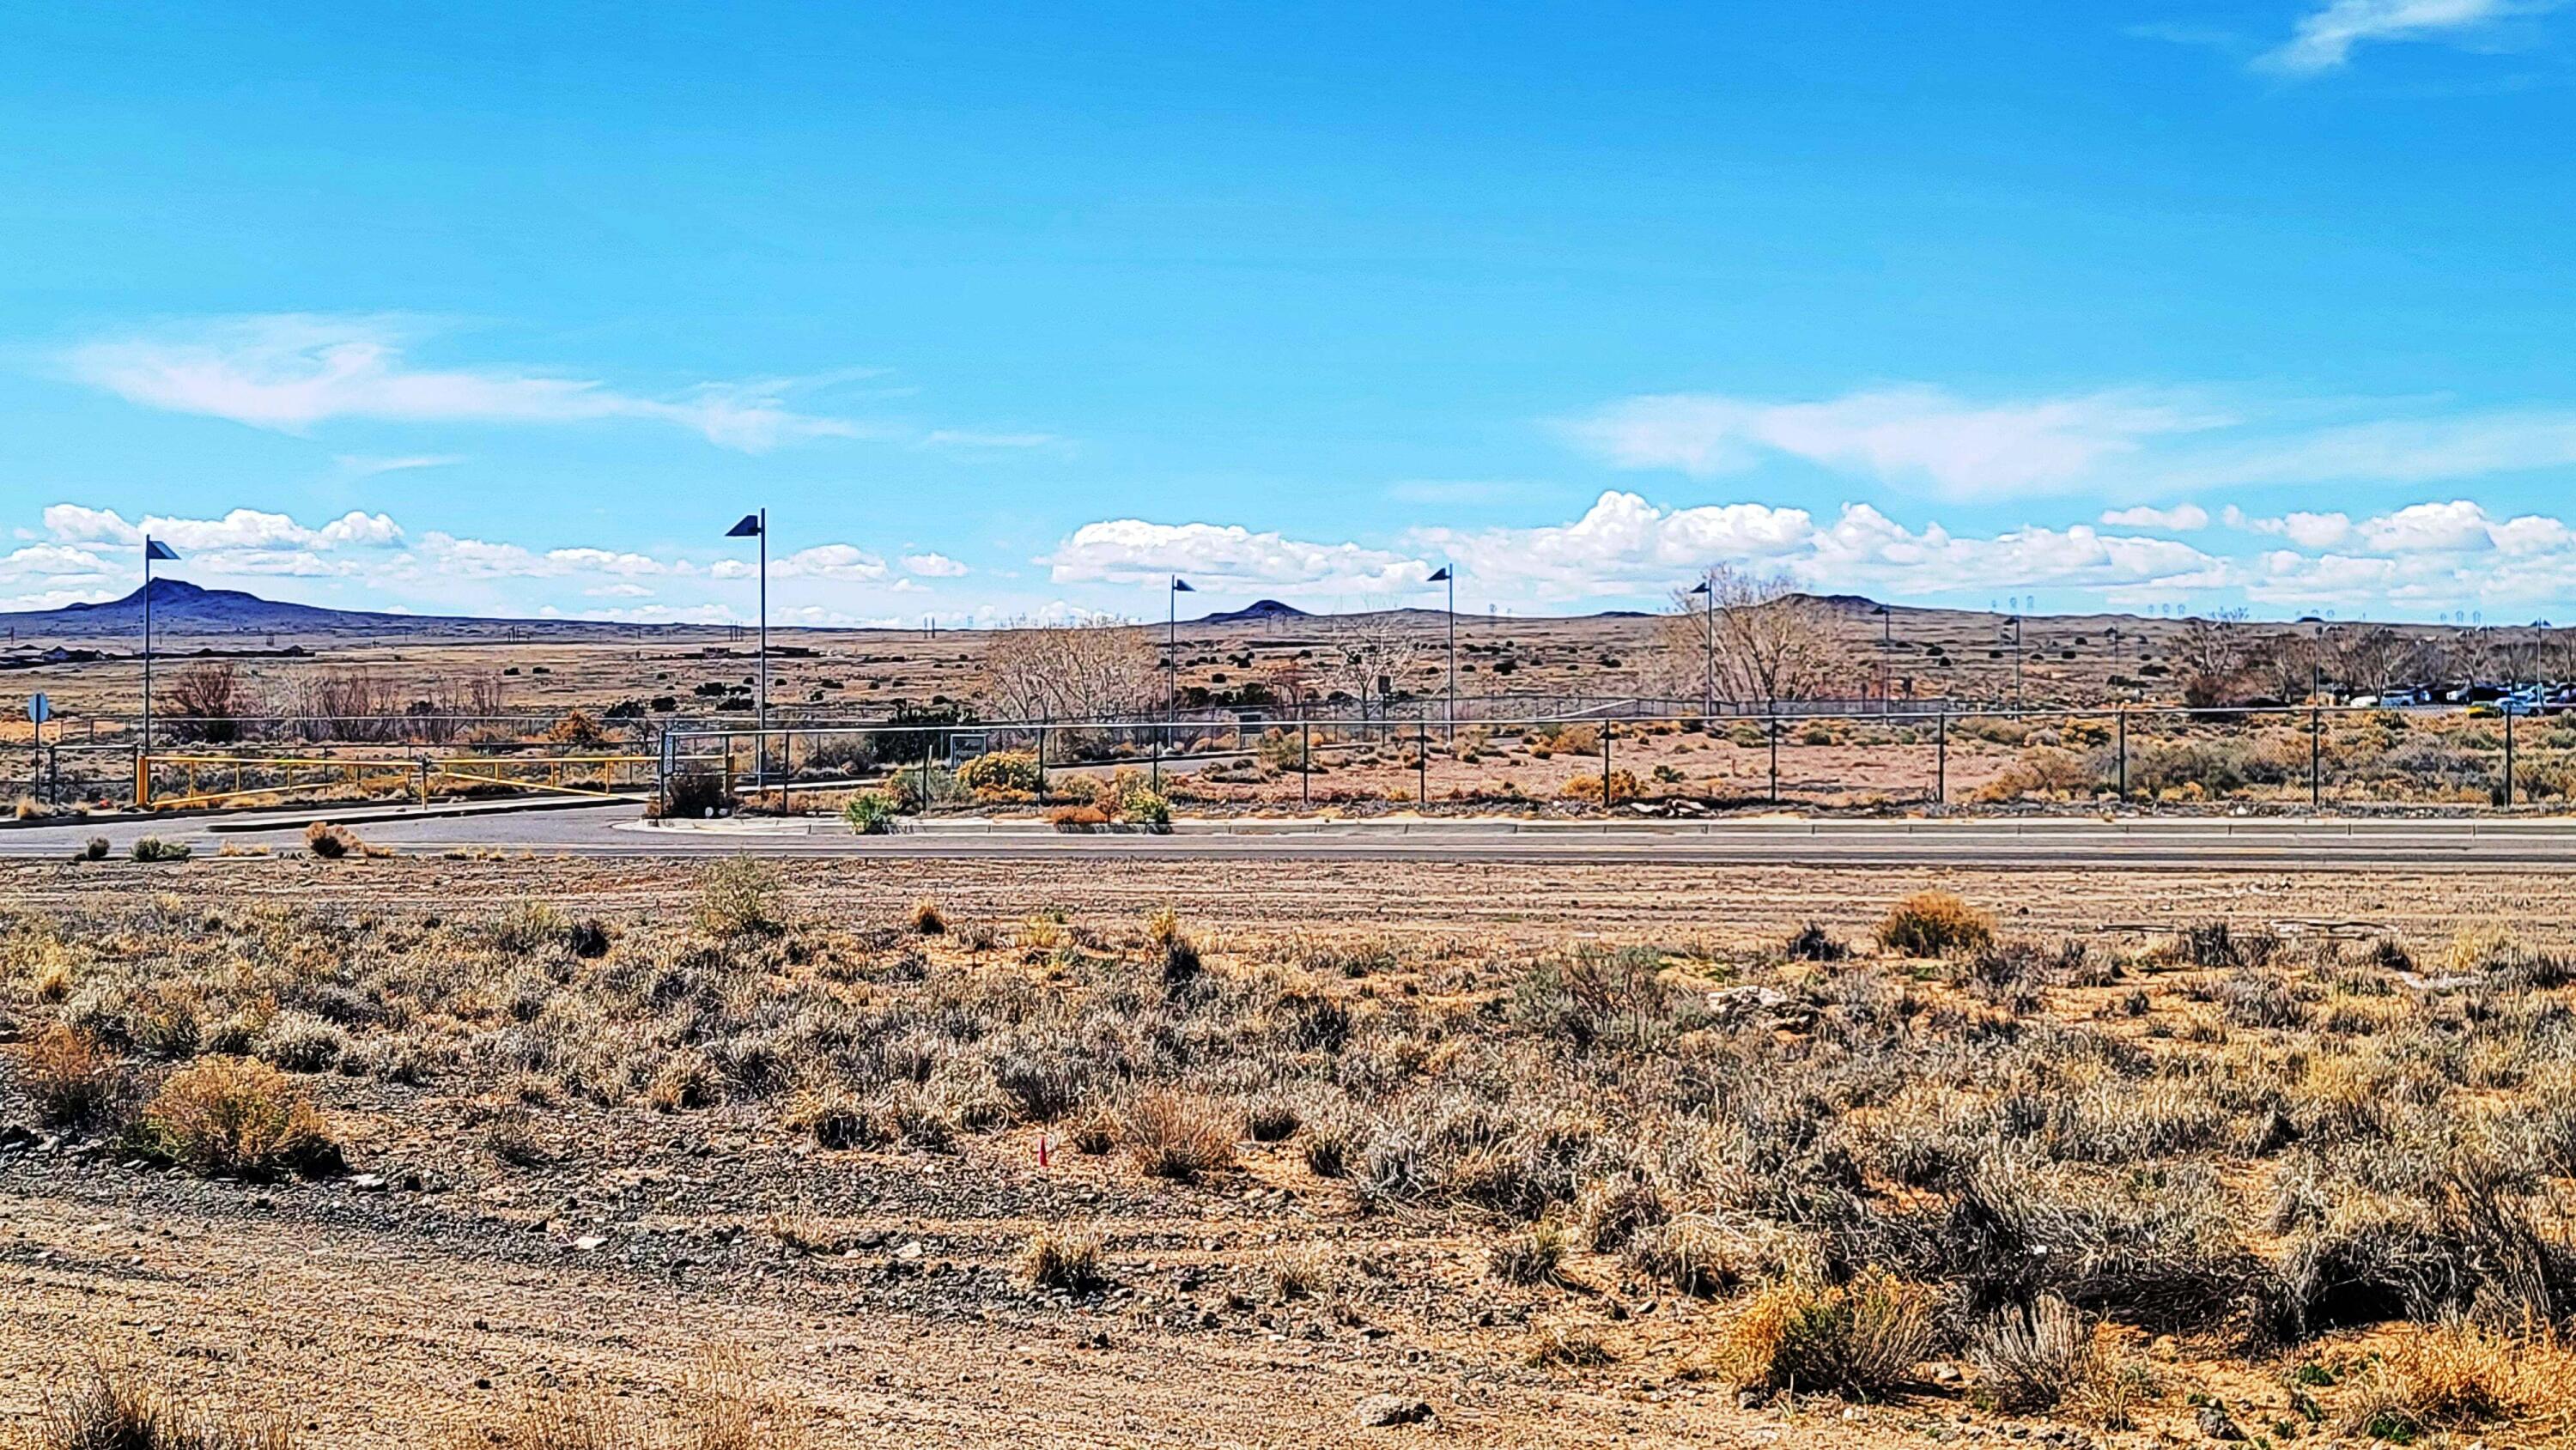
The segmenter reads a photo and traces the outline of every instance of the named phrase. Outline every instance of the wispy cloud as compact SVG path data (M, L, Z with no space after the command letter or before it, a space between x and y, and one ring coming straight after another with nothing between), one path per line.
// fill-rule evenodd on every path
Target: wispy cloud
M2497 21L2554 8L2554 0L2332 0L2300 18L2288 43L2257 58L2257 67L2291 75L2311 75L2344 67L2359 46L2380 42L2442 40L2465 42L2488 37Z
M1971 498L2051 492L2075 487L2102 473L2112 460L2136 454L2151 440L2223 427L2236 420L2185 394L2119 391L2022 401L1971 403L1933 386L1906 386L1817 401L1776 402L1713 394L1666 394L1626 399L1563 426L1575 442L1615 465L1633 468L1674 468L1697 477L1742 471L1770 457L1789 457L1841 471L1923 486L1944 497Z
M2120 390L2034 399L1970 402L1938 388L1910 386L1813 401L1767 401L1712 394L1657 395L1621 400L1563 427L1577 445L1617 467L1676 470L1703 479L1788 459L1947 500L2087 493L2151 497L2235 488L2363 482L2421 484L2576 465L2576 407L2540 407L2447 412L2419 400L2397 404L2226 397L2219 389Z
M286 314L237 318L76 346L63 360L71 376L147 407L214 417L293 434L342 418L415 423L568 424L640 419L683 427L722 447L757 453L799 438L860 436L855 423L792 411L778 383L703 383L677 399L640 396L591 380L506 368L436 368L412 364L405 351L415 329L394 318Z
M396 472L451 466L464 461L462 455L417 455L382 457L375 456L345 454L335 456L334 463L345 474L352 478L361 478Z

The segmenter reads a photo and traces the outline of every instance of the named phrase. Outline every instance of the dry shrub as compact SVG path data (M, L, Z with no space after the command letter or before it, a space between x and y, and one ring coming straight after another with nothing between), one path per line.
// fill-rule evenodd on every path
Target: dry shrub
M1829 934L1821 924L1811 921L1789 940L1784 947L1784 955L1791 961L1814 962L1831 962L1845 960L1849 955L1849 946Z
M2433 1432L2509 1428L2532 1443L2565 1443L2557 1437L2576 1434L2576 1354L2545 1324L2510 1334L2456 1318L2408 1331L2358 1382L2341 1418L2345 1432L2404 1445Z
M1727 1324L1717 1354L1720 1369L1738 1384L1760 1389L1827 1391L1858 1399L1883 1396L1906 1384L1933 1341L1935 1291L1871 1268L1842 1285L1821 1288L1790 1282L1762 1291Z
M1055 1290L1078 1295L1096 1291L1107 1283L1102 1266L1103 1235L1095 1228L1058 1224L1039 1229L1026 1240L1014 1259L1014 1277L1025 1287Z
M1577 1200L1576 1213L1584 1242L1596 1252L1614 1252L1628 1244L1641 1230L1664 1223L1671 1215L1660 1189L1649 1179L1625 1173L1586 1184Z
M1121 1130L1120 1117L1107 1107L1095 1103L1074 1116L1066 1125L1066 1141L1080 1153L1091 1156L1106 1154L1118 1144Z
M95 1361L84 1384L66 1393L48 1393L32 1421L20 1425L4 1442L16 1450L291 1450L294 1440L289 1427L281 1423L214 1414L191 1403L194 1397L173 1393L130 1369Z
M1639 1272L1686 1295L1705 1299L1730 1292L1744 1282L1748 1260L1759 1257L1749 1244L1713 1219L1697 1215L1686 1215L1638 1228L1624 1246L1623 1259Z
M1524 1352L1524 1361L1533 1367L1600 1368L1616 1363L1616 1356L1594 1334L1581 1328L1557 1325L1533 1333Z
M731 937L778 934L785 927L778 874L763 862L747 857L736 857L711 865L701 875L697 917L701 926L713 935Z
M1928 958L1989 946L1995 937L1993 917L1970 906L1956 894L1940 891L1923 891L1910 896L1893 908L1877 929L1877 939L1884 948L1909 957Z
M1572 778L1558 792L1562 798L1583 803L1600 804L1605 800L1605 781L1600 773L1587 771ZM1614 768L1607 775L1607 798L1610 804L1638 799L1642 794L1642 788L1636 776L1623 768Z
M129 852L130 859L139 863L174 863L188 861L194 852L187 843L148 835L135 840Z
M908 919L910 928L915 934L925 936L944 935L947 930L947 921L938 903L931 898L919 898L912 904Z
M2092 1337L2083 1315L2057 1294L2043 1294L2029 1306L2007 1306L1977 1322L1969 1336L1969 1357L1979 1374L1982 1387L2000 1409L2018 1413L2052 1409L2092 1372L2094 1360Z
M1046 821L1059 831L1080 832L1098 829L1109 825L1110 817L1095 805L1074 805L1054 808L1046 813Z
M135 1125L143 1147L199 1173L261 1177L282 1171L321 1172L337 1167L340 1158L324 1122L300 1089L269 1064L236 1057L209 1055L183 1067L166 1079Z
M1247 1127L1250 1138L1259 1143L1283 1143L1295 1134L1301 1123L1300 1113L1295 1104L1279 1098L1266 1098L1252 1105L1247 1113Z
M1505 1283L1522 1286L1560 1282L1564 1257L1571 1246L1571 1236L1559 1225L1543 1220L1506 1235L1488 1250L1487 1265L1490 1276Z
M57 1022L21 1051L21 1081L42 1122L77 1126L106 1117L124 1096L128 1080L123 1064L86 1031Z
M1122 1118L1120 1136L1137 1168L1148 1176L1191 1182L1232 1165L1236 1141L1227 1118L1206 1102L1162 1089L1137 1094L1128 1104Z
M716 1097L714 1070L703 1054L694 1050L684 1049L666 1058L657 1070L648 1091L647 1102L653 1110L666 1113L698 1109L711 1105Z
M1330 1245L1317 1242L1279 1246L1266 1260L1265 1269L1273 1296L1281 1301L1325 1295L1339 1285L1343 1263Z
M362 852L362 847L357 837L345 828L332 823L317 821L309 824L303 836L307 847L314 856L333 861Z

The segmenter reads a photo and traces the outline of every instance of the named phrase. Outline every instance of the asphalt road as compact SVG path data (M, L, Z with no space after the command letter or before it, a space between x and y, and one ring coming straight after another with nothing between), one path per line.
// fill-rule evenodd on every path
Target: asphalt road
M633 805L366 822L352 827L365 841L411 854L456 850L614 857L758 855L1002 860L1066 858L1580 862L1614 860L1696 863L2160 869L2524 869L2576 865L2576 820L2378 820L2305 819L1759 820L1518 827L1463 822L1343 823L1293 830L1241 821L1227 834L1069 835L1026 828L975 833L944 829L860 838L832 820L645 827ZM55 824L0 828L0 856L61 858L92 836L104 835L120 858L144 834L187 841L202 857L223 847L263 845L282 855L301 851L308 814Z

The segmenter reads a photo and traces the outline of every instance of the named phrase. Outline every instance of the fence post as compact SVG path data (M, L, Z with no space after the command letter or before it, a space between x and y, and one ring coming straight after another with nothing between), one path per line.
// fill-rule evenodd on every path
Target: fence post
M925 819L931 814L933 800L933 766L934 746L930 737L926 732L921 787L922 798L920 815Z
M1612 781L1612 741L1615 730L1615 722L1605 720L1601 734L1602 756L1602 791L1605 814L1613 808Z
M2515 713L2511 701L2506 701L2505 713L2503 806L2510 808L2514 802Z
M1159 795L1161 787L1160 779L1163 750L1169 727L1167 722L1153 735L1153 751L1151 765L1151 787Z
M1310 804L1311 778L1311 752L1312 740L1311 723L1302 707L1300 713L1300 795L1301 807Z
M1047 777L1046 773L1048 732L1046 726L1042 725L1037 728L1036 771L1036 790L1038 805L1046 805Z
M1769 802L1776 806L1779 802L1779 722L1776 713L1766 714L1769 760Z
M1418 804L1427 806L1427 724L1424 718L1417 716L1417 790Z
M2126 706L2119 706L2115 708L2116 730L2117 786L2118 799L2123 805L2128 802L2129 796L2127 779L2128 773L2128 758L2126 742Z
M1946 805L1946 763L1948 726L1946 704L1937 716L1936 755L1936 780L1935 805Z

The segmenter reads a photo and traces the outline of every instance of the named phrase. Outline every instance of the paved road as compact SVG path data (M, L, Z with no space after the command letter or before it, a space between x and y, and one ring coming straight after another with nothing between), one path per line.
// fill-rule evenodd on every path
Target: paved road
M2141 868L2516 869L2576 866L2576 819L2373 821L2323 819L1863 821L1744 820L1599 826L1502 826L1439 822L1352 824L1288 831L1240 823L1232 834L1066 836L1038 829L959 834L948 829L863 839L832 822L727 823L719 827L642 827L636 807L622 806L370 822L354 827L365 840L412 854L451 850L556 853L601 857L762 855L1013 860L1086 856L1143 859L1249 859L1585 862L1627 860L1688 864L1926 865ZM105 835L119 857L145 833L188 841L202 856L230 843L297 852L308 813L265 817L51 825L0 830L0 856L61 857L92 835Z

